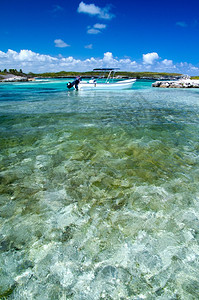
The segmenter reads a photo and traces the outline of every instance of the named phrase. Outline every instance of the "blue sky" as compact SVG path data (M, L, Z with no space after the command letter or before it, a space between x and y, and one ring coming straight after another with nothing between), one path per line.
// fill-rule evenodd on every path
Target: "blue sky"
M119 67L124 70L141 71L154 71L177 72L199 75L199 58L198 54L199 44L199 2L195 0L191 1L177 0L158 1L154 0L150 1L86 0L39 0L10 0L1 2L1 11L0 68L22 68L26 71L36 71L40 72L47 71L73 70L82 71L90 70L95 67Z

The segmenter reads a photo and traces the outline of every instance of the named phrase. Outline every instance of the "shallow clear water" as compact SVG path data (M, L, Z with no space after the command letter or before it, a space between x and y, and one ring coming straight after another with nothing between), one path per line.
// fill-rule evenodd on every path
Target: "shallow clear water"
M86 299L198 299L199 291L199 143L199 91L195 89L185 90L178 89L174 90L151 88L151 82L136 82L132 90L107 92L103 91L66 91L65 80L52 80L44 82L0 84L0 264L0 298L9 299Z

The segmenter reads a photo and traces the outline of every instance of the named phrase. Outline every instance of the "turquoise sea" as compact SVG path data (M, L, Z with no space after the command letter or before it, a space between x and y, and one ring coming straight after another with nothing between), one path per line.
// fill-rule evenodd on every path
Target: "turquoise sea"
M51 299L97 300L182 299L199 299L199 127L199 89L164 89L152 88L149 81L137 81L131 90L119 91L66 91L66 79L19 83L0 83L0 299L46 300Z

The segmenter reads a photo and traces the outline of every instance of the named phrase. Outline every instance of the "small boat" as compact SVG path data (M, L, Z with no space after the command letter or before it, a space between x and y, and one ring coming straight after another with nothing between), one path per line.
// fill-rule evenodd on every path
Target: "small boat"
M127 80L112 82L108 82L108 81L104 83L102 82L98 82L94 80L87 82L81 81L78 86L78 89L81 90L113 90L120 89L118 90L124 89L128 89L132 87L136 80L137 79L131 79Z
M100 77L96 79L93 78L88 81L85 81L79 80L79 76L74 82L74 84L72 83L67 84L67 88L74 87L75 85L76 90L119 90L128 89L132 88L133 84L135 83L136 79L117 80L114 78L115 70L117 69L106 69L102 68L104 69L95 69L92 71L97 72L109 72L107 78L103 80L102 77ZM76 86L75 84L76 81Z

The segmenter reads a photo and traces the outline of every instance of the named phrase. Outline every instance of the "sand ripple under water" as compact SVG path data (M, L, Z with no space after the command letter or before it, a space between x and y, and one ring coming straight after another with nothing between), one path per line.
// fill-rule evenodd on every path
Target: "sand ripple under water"
M66 92L64 81L42 83L9 84L0 86L0 229L0 299L72 299L77 300L118 299L198 299L199 291L199 140L199 92L194 90L154 90L150 88L151 83L137 82L132 90L120 92Z

